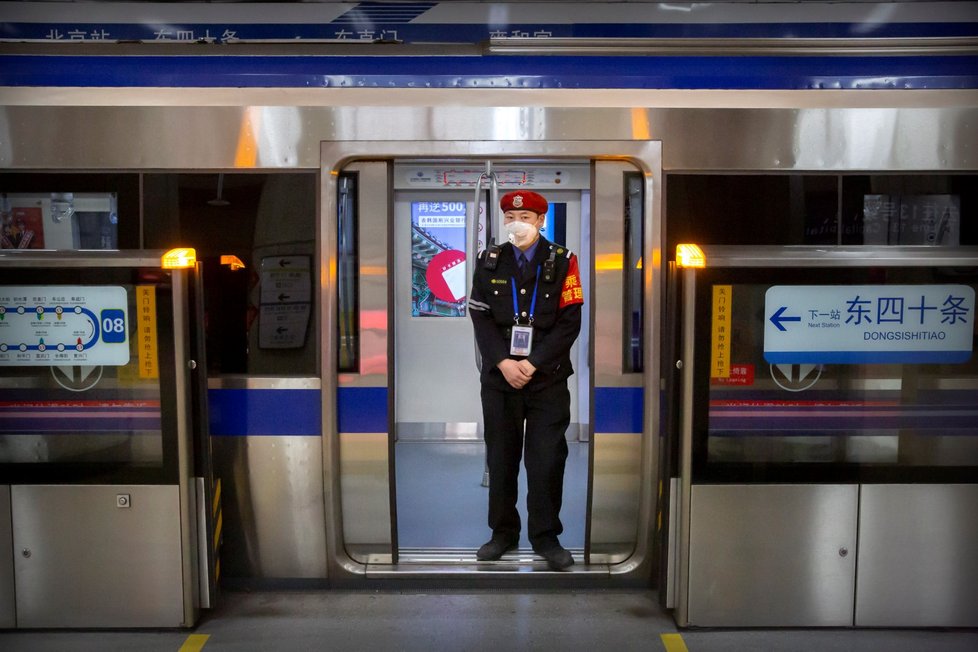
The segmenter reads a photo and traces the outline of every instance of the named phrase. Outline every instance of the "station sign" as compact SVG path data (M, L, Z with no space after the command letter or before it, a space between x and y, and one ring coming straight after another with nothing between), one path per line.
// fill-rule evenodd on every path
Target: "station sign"
M265 349L299 348L305 345L308 326L312 312L312 294L311 261L309 256L300 255L262 257L260 271L259 347Z
M937 21L934 9L910 3L887 3L885 20L879 20L875 1L846 6L817 3L720 3L586 2L574 1L539 3L502 3L423 0L409 2L351 1L325 1L306 3L251 2L247 3L154 2L134 3L6 2L0 21L0 29L7 41L28 40L75 42L109 41L178 42L203 44L277 40L325 42L442 43L478 43L495 38L547 39L557 37L617 38L710 37L804 37L847 36L855 23L870 36L941 36L950 28L964 36L973 35L974 7L968 2L942 3Z
M130 357L128 298L125 288L118 286L0 286L0 366L81 366L100 365L122 366L128 364Z
M836 363L841 364L884 363L960 363L968 361L972 355L975 327L975 291L971 286L955 285L855 285L823 286L772 286L766 291L764 319L764 359L772 364Z
M305 302L311 301L311 288L310 261L309 256L269 256L263 258L261 262L260 282L261 304L275 304Z

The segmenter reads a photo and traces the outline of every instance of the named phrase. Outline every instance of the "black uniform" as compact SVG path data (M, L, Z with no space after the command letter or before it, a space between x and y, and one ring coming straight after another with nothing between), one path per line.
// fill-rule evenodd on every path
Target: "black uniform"
M476 266L469 305L477 342L483 359L481 378L485 433L490 482L488 523L495 537L517 539L521 528L517 504L519 463L525 448L528 488L527 496L529 541L535 549L550 547L563 529L559 518L562 496L564 467L568 452L565 436L570 419L570 398L566 380L573 372L569 352L580 331L583 299L575 255L540 236L534 256L521 277L512 244L502 245L495 270L486 269L486 251L480 257ZM528 324L535 285L537 298L533 318L533 340L528 360L537 368L532 378L522 389L514 389L496 365L510 356L510 337L514 319L513 288L515 282L521 324Z

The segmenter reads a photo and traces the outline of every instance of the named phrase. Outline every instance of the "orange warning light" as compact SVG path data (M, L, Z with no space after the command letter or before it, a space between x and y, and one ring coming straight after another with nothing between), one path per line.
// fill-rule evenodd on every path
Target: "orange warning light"
M175 269L190 268L196 266L196 253L194 248L176 248L170 250L163 255L161 262L162 269Z
M694 244L678 244L676 252L676 261L678 266L690 268L706 268L706 263L705 255L700 247Z
M235 255L221 255L220 260L221 265L227 265L230 269L232 271L245 268L245 264Z

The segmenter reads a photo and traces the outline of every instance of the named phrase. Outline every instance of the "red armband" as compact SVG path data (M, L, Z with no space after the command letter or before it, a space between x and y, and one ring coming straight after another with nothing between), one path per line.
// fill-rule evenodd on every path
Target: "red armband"
M583 291L580 280L580 274L576 255L572 255L570 259L569 265L562 289L559 305L559 309L562 309L569 305L576 304L584 304Z

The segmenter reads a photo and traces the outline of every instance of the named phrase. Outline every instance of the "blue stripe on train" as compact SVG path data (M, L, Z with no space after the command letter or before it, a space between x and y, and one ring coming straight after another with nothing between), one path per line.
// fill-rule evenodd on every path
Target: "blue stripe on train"
M643 428L643 415L644 399L642 387L595 387L594 392L594 429L596 433L641 433Z
M830 389L811 389L796 393L782 390L758 389L735 387L711 386L710 400L747 401L780 401L792 404L815 405L821 402L840 401L891 401L895 406L902 403L902 391L883 389L850 391ZM974 389L917 389L915 393L915 405L962 405L969 406L974 404L976 395Z
M914 350L880 351L864 350L866 351L790 351L764 352L764 360L772 364L907 364L957 364L967 362L972 356L972 350L962 350L918 351Z
M211 434L216 436L269 435L320 435L321 427L320 390L212 389L208 391ZM338 431L345 433L387 432L389 427L387 389L383 387L343 387L337 391ZM641 387L595 387L595 432L642 433L643 392Z
M402 57L326 56L126 56L0 55L0 86L133 87L453 88L676 89L939 89L978 88L978 56L892 57L667 56L629 57L601 56L584 57L564 56L406 56Z
M13 417L0 416L0 434L25 434L46 433L72 435L112 434L119 432L152 432L161 430L161 420L158 412L152 415L144 416L114 417L60 417L56 419L39 418L35 416Z
M337 413L338 431L342 433L383 433L389 431L388 404L388 392L386 387L343 387L338 389L337 398Z
M217 436L261 436L276 435L299 436L321 436L321 390L215 389L208 391L211 434ZM351 387L339 389L337 398L338 426L340 432L387 432L387 388L367 388Z
M803 392L803 397L787 399L784 392L758 390L750 391L711 391L711 398L724 403L711 405L709 412L710 436L741 436L775 434L779 436L833 435L842 432L860 431L870 434L880 434L886 431L913 430L921 435L975 436L978 432L978 409L974 405L974 390L924 390L914 392L914 403L908 403L899 390L879 390L860 392L856 400L843 391L828 390Z
M339 431L345 433L372 432L386 432L388 428L387 388L340 388L338 395L338 411ZM628 387L595 387L595 432L634 433L642 433L642 410L644 402L642 388Z
M209 389L208 396L211 435L219 436L268 435L319 436L321 432L321 392L317 389L297 389L281 390L259 389Z
M710 436L739 436L754 434L774 434L778 436L813 435L827 436L835 433L859 431L863 434L871 434L883 431L913 430L919 434L958 435L977 436L978 430L975 425L978 413L971 411L963 411L959 414L939 414L922 411L918 413L908 413L888 415L862 415L844 416L828 414L790 417L779 417L761 412L751 417L731 417L710 412Z

